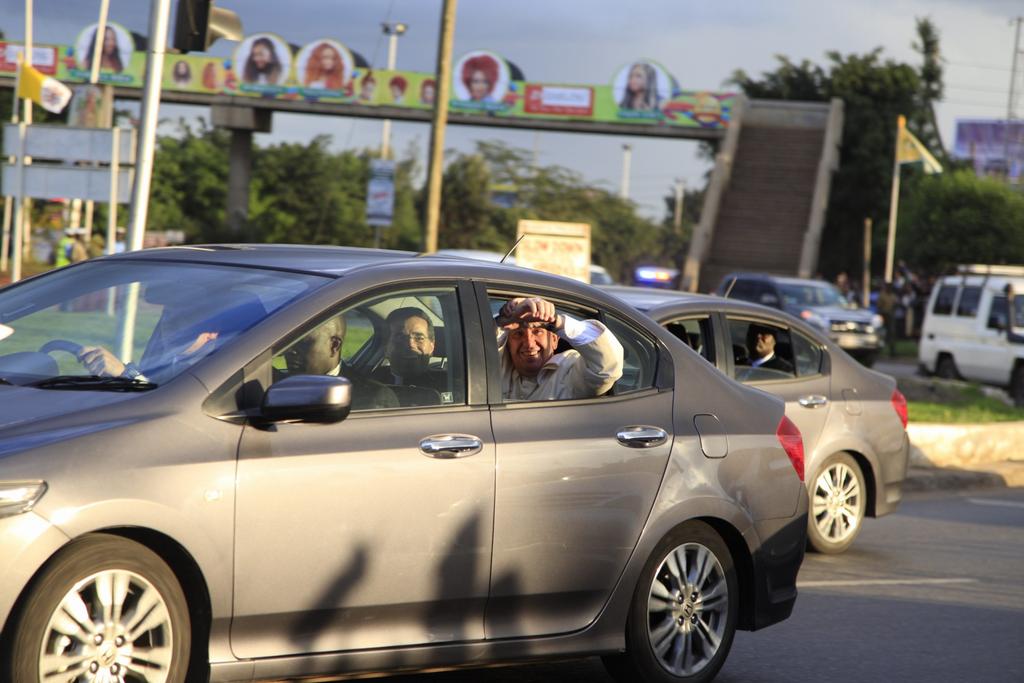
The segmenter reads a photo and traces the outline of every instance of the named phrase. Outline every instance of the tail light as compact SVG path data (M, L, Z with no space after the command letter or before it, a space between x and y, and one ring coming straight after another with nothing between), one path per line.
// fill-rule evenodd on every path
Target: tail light
M895 389L891 397L891 402L894 409L901 421L905 430L908 423L908 410L906 398L898 389Z
M789 418L784 415L780 421L776 434L781 445L787 454L801 482L804 482L804 451L801 433L797 427Z

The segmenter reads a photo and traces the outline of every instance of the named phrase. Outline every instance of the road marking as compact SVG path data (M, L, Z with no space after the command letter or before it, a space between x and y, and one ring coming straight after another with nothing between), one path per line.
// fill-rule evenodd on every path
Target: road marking
M798 581L797 588L804 588L860 586L914 585L934 585L953 584L976 583L977 579L969 578L957 578L939 579L912 578L908 579L877 579L843 580L807 581Z
M1009 501L985 499L968 498L967 501L974 504L981 505L998 506L1018 508L1024 508L1024 502Z

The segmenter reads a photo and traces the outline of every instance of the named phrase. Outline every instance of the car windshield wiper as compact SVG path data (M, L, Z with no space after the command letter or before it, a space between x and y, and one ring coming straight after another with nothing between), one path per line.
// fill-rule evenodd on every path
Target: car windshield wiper
M93 375L59 375L37 381L29 385L37 388L56 389L115 391L144 391L156 388L157 384L144 380L121 377L104 377Z

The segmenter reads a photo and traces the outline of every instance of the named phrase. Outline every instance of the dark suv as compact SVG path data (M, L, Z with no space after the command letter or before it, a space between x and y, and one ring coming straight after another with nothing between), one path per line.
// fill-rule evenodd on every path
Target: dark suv
M881 316L848 301L836 286L821 280L794 278L752 273L733 273L724 277L716 290L718 295L757 303L786 311L825 331L836 344L869 367L874 363L884 342L883 322Z

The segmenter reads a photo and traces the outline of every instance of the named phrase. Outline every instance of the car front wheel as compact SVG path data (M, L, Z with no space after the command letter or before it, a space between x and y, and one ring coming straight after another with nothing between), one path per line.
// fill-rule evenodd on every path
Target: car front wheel
M639 681L650 683L698 683L712 680L725 661L735 634L738 611L738 581L730 552L721 537L706 522L690 521L678 527L661 541L646 564L634 595L626 627L626 654L604 657L606 668L619 683Z
M826 460L812 481L810 514L808 518L808 540L812 549L818 552L832 554L844 552L853 542L860 530L865 516L866 506L866 488L862 471L854 458L847 453L837 453Z
M130 681L134 683L183 683L188 665L191 635L189 615L184 594L173 572L159 556L140 544L114 535L96 534L77 539L64 548L38 576L19 611L19 620L14 627L6 680L29 683L48 681Z

